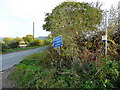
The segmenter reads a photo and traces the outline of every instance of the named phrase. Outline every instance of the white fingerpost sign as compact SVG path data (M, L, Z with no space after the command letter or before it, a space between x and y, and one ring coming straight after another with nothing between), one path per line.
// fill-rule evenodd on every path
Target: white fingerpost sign
M103 36L102 37L102 41L106 41L107 40L107 36L105 35Z

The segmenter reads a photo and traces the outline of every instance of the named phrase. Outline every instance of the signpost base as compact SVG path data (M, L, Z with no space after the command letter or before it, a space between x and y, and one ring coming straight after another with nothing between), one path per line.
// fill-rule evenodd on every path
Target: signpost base
M60 58L61 52L61 47L58 47L57 52L58 50L59 57L58 64L59 70L60 72L62 67L61 62L61 56Z

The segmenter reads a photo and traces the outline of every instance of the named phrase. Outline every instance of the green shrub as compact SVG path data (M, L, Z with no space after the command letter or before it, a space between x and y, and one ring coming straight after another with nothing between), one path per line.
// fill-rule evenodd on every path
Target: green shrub
M30 45L27 46L43 46L44 45L44 41L43 40L39 40L37 39L35 40L28 44Z
M19 46L19 42L15 41L11 42L10 44L8 44L11 49L18 48Z
M2 51L7 51L5 50L17 48L19 47L19 42L14 41L8 44L6 43L2 43Z
M44 41L45 46L46 45L49 45L51 40L47 39Z
M2 51L4 51L11 48L10 47L8 44L3 44L2 42Z
M41 52L43 53L34 54L30 56L28 56L18 64L11 76L11 77L20 87L27 88L65 88L79 88L83 89L90 88L118 88L119 84L118 83L119 75L118 68L118 64L116 60L113 59L115 58L108 57L108 59L104 58L100 58L102 59L97 62L97 65L95 61L83 61L82 67L81 64L79 62L75 64L74 62L74 68L73 66L70 68L64 68L64 66L62 66L62 72L57 71L57 69L58 68L54 67L53 63L50 62L48 57L46 56L46 52ZM84 69L86 72L83 71L83 67Z
M3 42L7 44L12 43L10 42L14 41L14 38L6 37L2 39Z

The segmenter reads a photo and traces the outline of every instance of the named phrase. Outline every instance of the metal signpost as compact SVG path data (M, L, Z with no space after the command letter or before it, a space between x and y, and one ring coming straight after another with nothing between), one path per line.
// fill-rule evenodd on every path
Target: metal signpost
M108 28L108 11L105 11L105 34L106 35L102 36L102 41L105 41L105 56L107 56L107 40Z
M105 32L105 56L107 56L107 40L108 28L108 11L106 11L105 14L105 27L106 25Z
M62 36L57 36L59 37L55 37L53 40L54 44L54 48L57 48L59 56L59 62L58 60L59 63L59 67L61 71L61 66L62 68L61 63L61 58L60 57L61 53L60 48L61 50L60 46L61 47L63 43L62 40Z

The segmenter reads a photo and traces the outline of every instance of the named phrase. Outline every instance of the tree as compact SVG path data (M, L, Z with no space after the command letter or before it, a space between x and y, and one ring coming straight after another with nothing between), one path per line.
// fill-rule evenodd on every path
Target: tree
M44 40L41 40L37 39L35 40L28 44L30 45L27 46L40 46L44 45Z
M2 39L6 44L8 44L12 42L13 40L14 42L14 39L9 37L6 37Z
M56 35L63 34L61 35L66 34L64 35L69 34L71 33L73 36L73 34L77 35L82 33L82 31L86 32L97 29L96 26L96 25L100 24L102 18L101 11L97 9L92 7L87 3L71 2L63 2L63 3L56 7L52 11L52 13L48 13L46 14L47 18L46 16L45 21L46 22L43 26L43 30L44 29L47 31L51 31L53 35L54 35L58 36Z
M74 67L74 64L77 63L79 64L80 68L82 68L83 72L86 73L85 68L84 70L83 64L84 60L88 60L87 59L86 57L88 56L94 55L95 57L101 52L98 52L98 49L100 48L93 49L93 52L91 52L91 55L89 53L90 52L89 47L89 43L87 44L86 44L88 37L86 36L90 34L94 32L92 31L96 31L98 30L98 26L101 24L102 16L102 10L101 10L96 7L97 8L90 6L92 5L87 3L73 2L64 2L54 8L52 11L52 13L46 14L45 22L47 22L43 25L43 29L47 31L51 31L53 38L59 35L62 35L63 37L63 45L61 49L61 57L63 61L61 62L63 63L65 67L69 68ZM54 61L50 61L56 66L58 66L58 65L54 60L59 60L58 55L57 57L58 53L57 51L53 49L54 50L50 50L50 53L46 56L50 56L51 60L52 60ZM83 54L85 58L82 58ZM96 44L97 47L100 45ZM90 43L91 43L92 43L89 39ZM88 55L86 52L88 51ZM95 54L96 53L97 51L97 54ZM96 58L95 59L96 61Z
M1 47L2 51L8 50L6 49L10 49L10 46L8 44L4 43L2 43L2 49Z
M102 11L98 9L93 7L89 4L88 3L72 2L64 2L54 8L52 11L52 13L47 13L46 15L45 22L47 22L43 25L43 29L47 31L51 31L53 37L60 35L64 36L63 37L63 41L64 45L63 44L62 52L64 55L65 56L79 56L80 51L81 52L80 48L83 49L81 45L82 45L82 42L86 35L95 30L97 30L97 26L100 25L102 19L102 15L101 13Z
M10 48L14 49L12 48L18 48L19 46L19 42L18 41L14 41L12 42L9 44L8 44Z
M16 41L20 43L22 40L23 42L23 39L18 37L16 37L15 40Z
M24 43L29 43L33 41L33 35L25 35L27 36L23 37L23 40L26 42Z

